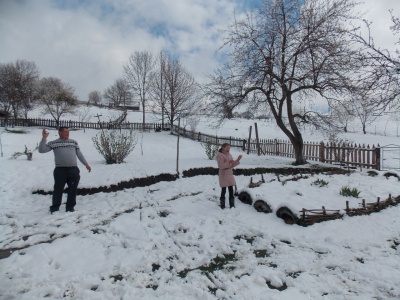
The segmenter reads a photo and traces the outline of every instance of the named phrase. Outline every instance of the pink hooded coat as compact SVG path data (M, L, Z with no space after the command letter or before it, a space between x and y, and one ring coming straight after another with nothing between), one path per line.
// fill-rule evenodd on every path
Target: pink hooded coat
M216 159L218 164L219 172L219 183L220 187L224 187L235 186L236 182L234 177L232 168L240 164L239 162L229 163L229 161L233 160L232 155L230 154L226 154L219 152L218 153Z

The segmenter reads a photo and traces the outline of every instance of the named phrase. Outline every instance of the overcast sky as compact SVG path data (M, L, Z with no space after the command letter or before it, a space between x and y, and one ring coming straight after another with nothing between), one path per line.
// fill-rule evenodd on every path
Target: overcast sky
M231 22L234 10L241 12L258 0L39 0L0 0L0 63L16 62L17 58L35 62L39 69L42 77L55 76L74 87L77 95L80 99L86 101L90 91L97 90L101 92L124 74L122 67L133 52L147 50L157 55L162 49L178 55L181 62L199 82L204 82L206 74L210 74L217 65L216 51L220 43L220 29L226 29ZM394 37L389 28L391 24L388 10L393 9L395 15L400 17L400 0L367 0L359 8L367 13L366 18L373 20L373 32L377 44L394 49L394 41L400 37Z

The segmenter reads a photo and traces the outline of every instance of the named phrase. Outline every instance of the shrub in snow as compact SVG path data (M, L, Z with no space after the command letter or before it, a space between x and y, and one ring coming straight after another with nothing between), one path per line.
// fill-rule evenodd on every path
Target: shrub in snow
M219 147L218 145L214 144L209 141L205 142L207 143L202 143L203 148L204 147L207 157L211 160L213 160L215 157Z
M133 130L102 130L101 132L92 138L95 147L98 151L105 159L107 164L117 164L122 163L125 158L132 152L135 147L137 143L137 137Z

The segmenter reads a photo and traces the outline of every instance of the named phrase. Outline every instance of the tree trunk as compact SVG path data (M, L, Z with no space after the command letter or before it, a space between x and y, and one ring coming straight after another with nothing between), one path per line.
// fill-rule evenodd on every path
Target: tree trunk
M143 130L145 130L145 101L142 101L143 116Z
M164 124L165 120L164 122L164 107L163 105L161 114L162 122L162 129L163 131L165 127Z
M293 110L292 94L288 92L285 86L283 88L283 94L287 94L286 103L287 115L291 131L285 126L281 120L282 124L285 128L284 132L289 138L293 146L295 162L292 164L297 165L302 165L307 163L303 153L304 144L302 136L294 117Z
M303 151L304 146L302 138L299 140L295 138L295 139L291 141L293 146L294 152L295 162L292 164L297 165L303 165L307 163L307 162L304 156Z
M278 116L276 116L276 121L278 126L286 135L289 139L293 147L295 162L292 164L297 165L302 165L307 163L307 162L304 156L303 151L304 145L301 133L300 133L296 127L295 123L292 123L292 130L296 133L292 133L284 124L282 120L283 119Z

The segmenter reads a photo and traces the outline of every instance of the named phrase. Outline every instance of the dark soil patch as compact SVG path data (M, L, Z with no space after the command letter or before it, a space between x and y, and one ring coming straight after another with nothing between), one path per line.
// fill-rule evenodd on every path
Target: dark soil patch
M1 249L0 250L0 260L3 259L7 258L12 255L13 252L25 249L31 247L32 245L28 245L26 246L17 248ZM66 235L62 235L58 237L54 237L54 235L52 235L49 240L40 242L34 245L48 243L50 244L51 243L58 238L62 238L68 236ZM23 255L23 253L20 253L20 255Z
M267 173L272 173L282 175L314 174L326 173L331 174L346 174L350 172L340 168L333 167L303 168L290 167L280 168L263 168L259 168L243 169L238 168L234 170L234 174L237 175L249 176L258 174L261 175ZM186 170L182 172L183 177L192 177L202 175L218 175L218 168L206 167L208 168L198 168Z
M175 174L162 173L158 175L141 178L132 179L128 181L124 181L108 186L104 186L89 188L78 188L77 195L89 195L103 192L104 193L116 192L121 190L149 186L164 181L168 182L177 180L179 176ZM302 168L287 167L283 168L263 168L241 169L235 169L233 174L248 176L259 174L272 173L282 175L315 174L325 173L332 174L347 174L349 171L334 167ZM191 177L203 175L218 175L218 168L207 167L205 168L197 168L186 170L182 172L183 177ZM33 194L48 195L52 195L53 191L36 190L38 191L33 191ZM64 189L64 193L68 193L68 189Z
M114 192L126 189L130 189L132 188L149 186L163 181L175 181L179 177L174 174L168 174L164 173L155 176L151 176L142 178L138 178L132 179L128 181L124 181L108 186L104 186L89 188L78 188L77 195L89 195L104 192L102 193L107 193ZM33 192L33 194L48 195L52 195L52 191L37 190ZM67 187L64 191L64 194L68 192Z
M0 249L0 260L3 259L7 258L15 251L17 251L23 248L13 248L11 249Z

